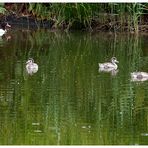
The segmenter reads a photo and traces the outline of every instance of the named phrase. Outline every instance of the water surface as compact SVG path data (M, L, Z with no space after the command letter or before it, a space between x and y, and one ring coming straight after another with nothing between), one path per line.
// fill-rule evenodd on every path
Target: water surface
M66 33L51 32L47 30L23 30L17 29L10 32L5 36L0 39L0 128L0 145L89 145L148 145L148 82L132 82L130 78L130 73L134 71L144 71L148 72L148 51L147 36L139 36L124 34L116 34L103 33L93 34L78 32L66 34ZM114 55L119 61L117 74L113 75L110 73L99 72L98 63L108 61ZM27 74L25 67L27 59L32 57L39 66L38 72L31 76Z

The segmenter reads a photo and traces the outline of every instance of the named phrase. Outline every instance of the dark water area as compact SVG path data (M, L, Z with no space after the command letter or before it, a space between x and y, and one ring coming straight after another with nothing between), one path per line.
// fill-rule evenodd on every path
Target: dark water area
M125 34L118 34L100 33L93 35L86 33L79 32L69 33L51 32L48 30L39 30L15 29L10 31L0 39L0 128L0 145L148 145L148 81L140 82L135 82L131 81L130 73L134 71L143 71L148 72L148 51L147 36L141 35L138 36ZM109 72L99 72L98 64L110 60L114 55L119 61L117 74L113 74ZM26 71L26 62L31 56L39 67L38 72L32 75L28 75Z

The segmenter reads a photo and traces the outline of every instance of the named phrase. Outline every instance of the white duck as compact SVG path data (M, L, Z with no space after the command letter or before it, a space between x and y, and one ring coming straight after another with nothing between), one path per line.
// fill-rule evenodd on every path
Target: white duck
M10 25L9 24L5 22L6 23L2 23L1 26L2 29L0 29L0 36L2 36L8 31L6 30L12 26Z
M119 60L118 62L116 57L112 57L111 60L111 62L103 63L99 63L99 68L103 70L104 69L105 70L109 69L110 70L116 70L118 67L116 63L119 63Z
M26 63L26 69L29 75L30 74L31 75L37 72L38 70L38 66L35 62L34 64L34 60L31 58L30 57Z
M131 80L134 81L144 81L148 80L148 73L144 72L132 72L131 75Z

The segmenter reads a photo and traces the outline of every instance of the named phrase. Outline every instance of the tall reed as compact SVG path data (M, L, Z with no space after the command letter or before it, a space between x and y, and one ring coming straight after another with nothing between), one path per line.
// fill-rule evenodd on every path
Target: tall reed
M139 27L138 26L142 24L144 19L143 19L145 14L148 14L148 4L146 3L140 4L142 3L29 3L28 5L27 3L27 8L28 12L38 19L41 20L49 20L53 22L53 28L60 28L69 30L70 29L90 29L95 28L100 30L123 31L123 30L130 31L138 32L139 31ZM4 11L5 10L0 7L0 11ZM17 5L19 4L14 4Z

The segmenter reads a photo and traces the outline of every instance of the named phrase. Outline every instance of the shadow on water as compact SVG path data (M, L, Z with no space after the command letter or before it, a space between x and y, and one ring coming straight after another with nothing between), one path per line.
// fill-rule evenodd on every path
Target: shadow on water
M147 139L147 116L147 97L148 91L147 82L139 83L130 82L130 72L140 70L147 71L146 64L148 60L145 37L141 36L137 37L125 34L118 35L102 34L93 35L77 32L68 34L64 33L52 32L45 30L34 31L28 30L15 30L9 33L11 37L8 41L4 36L0 42L0 120L0 144L19 145L19 144L28 145L78 145L122 145L120 144L137 145L148 144ZM109 73L98 72L98 63L109 59L115 55L119 61L119 72L114 77ZM38 72L31 76L26 73L25 66L27 59L32 57L39 66Z

